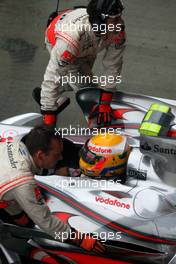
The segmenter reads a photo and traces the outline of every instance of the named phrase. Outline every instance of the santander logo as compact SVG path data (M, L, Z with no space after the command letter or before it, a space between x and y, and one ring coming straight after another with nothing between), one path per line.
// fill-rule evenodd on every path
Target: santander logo
M118 201L120 200L115 199L115 200L113 199L100 197L98 196L95 197L96 202L105 203L103 204L111 205L126 209L130 209L130 204L127 204L123 202Z

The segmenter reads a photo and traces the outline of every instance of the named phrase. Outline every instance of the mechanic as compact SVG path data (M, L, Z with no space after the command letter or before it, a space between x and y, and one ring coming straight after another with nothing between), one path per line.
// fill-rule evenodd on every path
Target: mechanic
M126 171L128 158L131 152L131 148L128 143L127 138L128 137L113 133L107 133L103 134L99 134L92 137L87 141L81 150L80 155L80 168L83 174L87 176L91 177L95 179L107 179L116 180L121 183L125 183L126 179Z
M45 168L50 169L54 168L58 160L62 159L62 154L63 148L61 139L55 135L53 130L51 128L44 126L39 126L34 128L26 135L22 138L18 137L14 138L9 138L4 142L0 142L0 151L1 155L0 164L1 169L0 178L0 205L13 219L16 224L28 227L32 227L32 221L48 234L55 238L57 232L57 239L63 242L69 242L75 245L77 245L85 249L99 253L104 251L104 247L98 239L96 239L91 235L80 233L51 214L51 213L43 198L34 178L35 174L39 173L41 168Z
M125 29L124 22L121 16L124 8L120 0L91 0L89 3L87 8L78 8L66 10L58 14L49 24L46 30L46 35L45 40L46 46L50 54L50 59L44 75L44 79L41 86L41 112L42 112L45 124L55 125L56 121L58 104L62 92L70 90L70 86L75 91L86 86L96 86L91 80L93 75L92 68L97 55L100 51L105 49L105 54L103 60L103 65L105 70L103 75L107 77L108 81L109 76L113 77L113 81L106 84L106 91L102 90L99 101L99 105L97 113L97 123L98 125L110 123L112 118L112 110L110 105L112 98L112 91L116 90L117 83L116 81L121 72L123 60L123 55L125 47ZM74 83L69 82L64 86L60 79L64 76L68 76L70 74L73 76L88 76L90 81L82 83Z

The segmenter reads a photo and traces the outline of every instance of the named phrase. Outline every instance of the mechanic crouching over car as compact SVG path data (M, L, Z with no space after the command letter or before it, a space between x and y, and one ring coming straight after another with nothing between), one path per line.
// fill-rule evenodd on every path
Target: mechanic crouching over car
M61 138L55 135L53 129L45 126L39 126L34 128L26 135L22 138L18 137L12 138L8 138L4 141L0 143L0 169L1 167L0 176L0 205L12 218L15 224L30 227L32 222L40 227L44 231L53 237L58 239L63 242L68 242L94 252L104 252L104 247L98 239L94 239L91 235L82 234L52 215L40 192L39 188L37 187L34 175L39 173L41 168L54 169L58 161L62 159L63 144Z
M112 91L116 90L117 84L121 82L120 78L121 74L126 39L124 22L122 18L122 12L124 8L120 0L110 1L112 0L91 0L86 8L82 8L68 9L59 13L49 24L46 30L45 41L46 46L50 54L50 59L46 69L41 87L41 110L45 124L55 125L56 121L58 104L61 99L61 95L64 91L75 90L89 86L99 86L106 89L101 95L99 101L99 107L97 113L97 121L98 125L103 125L111 121L111 114L112 110L110 105L112 98ZM102 87L102 83L93 81L93 76L92 69L97 55L101 50L105 50L103 61L104 71L103 75L107 81L105 86ZM71 81L71 75L75 77L76 82ZM65 83L65 78L69 81Z

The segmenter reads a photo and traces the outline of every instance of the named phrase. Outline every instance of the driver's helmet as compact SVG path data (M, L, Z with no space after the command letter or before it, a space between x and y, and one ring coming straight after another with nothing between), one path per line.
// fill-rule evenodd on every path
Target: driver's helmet
M87 141L81 150L80 155L80 160L79 164L81 169L84 174L91 177L104 178L114 178L118 177L120 178L126 175L126 167L129 154L131 149L127 142L127 137L117 134L107 133L105 134L101 134L94 136Z
M89 15L89 20L92 25L95 24L100 24L107 20L107 18L115 18L121 15L124 8L123 4L122 4L121 0L97 0L91 0L88 5L87 8L87 12Z

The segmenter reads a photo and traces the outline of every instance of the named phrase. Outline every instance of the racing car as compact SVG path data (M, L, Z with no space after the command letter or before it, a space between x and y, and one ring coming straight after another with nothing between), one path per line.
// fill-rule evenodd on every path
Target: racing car
M103 126L116 129L117 133L125 135L132 149L128 161L125 182L111 181L99 179L95 180L83 174L79 177L68 177L52 175L44 176L35 176L37 183L40 188L51 211L54 215L81 232L94 233L103 240L107 252L103 255L97 255L83 250L78 247L65 243L61 243L51 238L37 227L33 228L25 228L11 224L6 221L0 220L0 258L3 263L58 263L89 264L94 262L103 264L130 263L176 263L176 145L176 101L172 100L119 92L114 92L111 104L112 109L116 112L117 119L112 119L111 123ZM140 135L141 124L144 120L152 104L165 106L173 114L168 129L163 135ZM99 128L94 110L98 104L101 90L97 88L84 88L77 92L76 97L77 102L84 114L90 129ZM0 132L1 138L13 137L26 134L30 131L31 127L27 125L30 121L37 120L42 116L36 113L28 113L0 121ZM80 136L66 136L65 140L70 144L75 146L73 155L77 156L79 151L90 136ZM75 169L80 165L75 163Z

